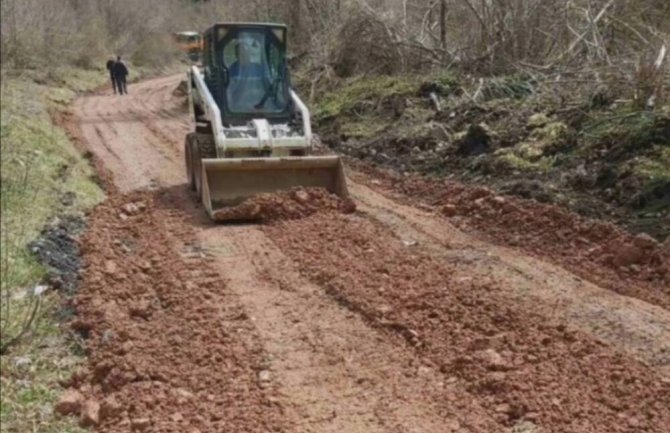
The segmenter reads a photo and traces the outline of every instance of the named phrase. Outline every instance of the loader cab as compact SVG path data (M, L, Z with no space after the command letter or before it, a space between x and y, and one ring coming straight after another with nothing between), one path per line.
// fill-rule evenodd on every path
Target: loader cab
M205 82L221 110L223 123L230 125L243 125L254 119L265 118L271 123L284 123L290 121L293 108L289 92L290 83L286 60L287 30L284 25L268 24L221 23L210 27L204 34L204 44L203 61Z

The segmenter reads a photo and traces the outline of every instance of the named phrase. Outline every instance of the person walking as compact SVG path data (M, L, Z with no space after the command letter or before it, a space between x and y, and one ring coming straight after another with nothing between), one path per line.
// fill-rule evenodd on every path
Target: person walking
M127 68L119 55L117 59L112 68L112 72L116 83L117 88L120 94L127 94L127 77L129 73Z
M115 95L117 92L117 85L116 80L114 76L113 69L115 62L116 61L112 58L107 61L106 67L109 72L112 85L114 93Z

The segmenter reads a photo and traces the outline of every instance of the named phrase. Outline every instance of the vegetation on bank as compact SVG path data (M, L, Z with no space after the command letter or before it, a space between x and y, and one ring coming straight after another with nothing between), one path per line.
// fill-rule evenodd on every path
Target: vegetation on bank
M639 107L629 86L597 87L588 82L576 86L570 79L563 84L548 76L520 74L474 79L466 74L451 74L443 77L431 75L358 77L342 80L316 99L315 117L325 142L342 152L400 171L412 171L434 176L449 176L493 186L501 191L560 204L586 215L613 220L635 231L646 231L662 239L670 235L670 101L658 98L653 107Z
M59 314L63 300L50 281L50 271L37 258L29 246L40 234L46 224L59 219L61 215L81 215L104 198L104 193L98 183L98 176L62 127L55 123L53 115L67 106L79 94L108 84L108 74L104 67L104 59L100 59L100 64L95 70L58 66L48 69L2 70L0 126L1 181L0 256L0 350L2 396L0 402L0 424L3 432L80 432L71 419L59 419L52 413L51 406L60 392L59 381L68 377L80 361L81 349L62 329ZM153 67L132 67L133 79L156 71Z
M35 71L13 74L4 71L1 90L1 201L2 209L0 249L2 301L1 340L2 352L2 396L0 414L3 431L75 432L72 422L56 420L51 413L50 404L58 394L58 380L65 378L78 361L71 349L72 343L65 338L54 315L61 301L58 295L42 285L48 271L27 248L28 243L37 237L45 224L58 214L81 212L100 201L105 196L95 180L95 173L69 139L65 131L53 123L50 112L70 102L79 91L92 89L106 82L108 76L101 71L61 69L42 74Z

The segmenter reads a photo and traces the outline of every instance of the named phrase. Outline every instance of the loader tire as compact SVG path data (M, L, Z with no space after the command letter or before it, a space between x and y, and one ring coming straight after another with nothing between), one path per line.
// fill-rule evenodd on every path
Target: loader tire
M191 191L195 191L196 189L195 176L193 168L193 147L196 140L196 133L190 133L186 135L184 152L185 158L186 174L188 186Z
M192 146L191 161L192 170L194 174L195 189L197 193L198 198L202 198L202 168L201 159L216 158L216 151L214 138L212 135L204 134L195 134L194 142Z

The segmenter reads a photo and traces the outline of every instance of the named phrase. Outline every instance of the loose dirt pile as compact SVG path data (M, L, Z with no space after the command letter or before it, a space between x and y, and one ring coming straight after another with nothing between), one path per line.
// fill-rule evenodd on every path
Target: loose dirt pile
M220 221L251 220L271 221L303 218L318 212L338 211L344 213L350 213L355 211L355 204L350 199L342 199L322 188L306 188L298 187L288 191L260 194L251 198L236 206L222 209L215 212L214 219Z
M100 432L198 432L227 431L263 432L281 430L280 409L272 400L273 388L263 381L263 354L252 324L235 296L229 292L217 273L209 268L203 253L179 240L193 237L184 215L150 193L136 193L110 199L93 211L89 221L89 229L82 240L84 267L82 284L74 303L78 316L71 326L85 338L85 349L89 356L87 365L75 374L67 384L70 388L62 397L55 409L62 414L79 415L83 426L96 426Z
M285 221L262 228L284 252L302 265L305 274L327 289L332 297L367 318L371 323L400 335L427 361L442 371L444 383L466 388L494 416L503 432L505 427L533 426L541 428L532 431L569 432L625 432L636 431L665 432L670 424L670 382L652 369L585 334L568 329L559 317L546 317L535 314L497 290L495 283L476 285L467 281L453 281L450 265L390 237L376 223L357 217L318 214L299 220ZM459 395L449 395L447 386L447 398L458 403ZM323 248L324 238L329 248Z
M423 204L439 210L453 224L465 230L475 229L497 243L521 249L534 255L547 257L589 281L628 296L632 296L670 309L670 248L645 235L632 236L613 224L586 219L556 206L543 204L530 200L498 195L486 188L470 186L458 182L434 180L417 176L401 176L371 168L358 167L375 176L374 182L364 176L360 179L374 187L402 193L405 201Z

